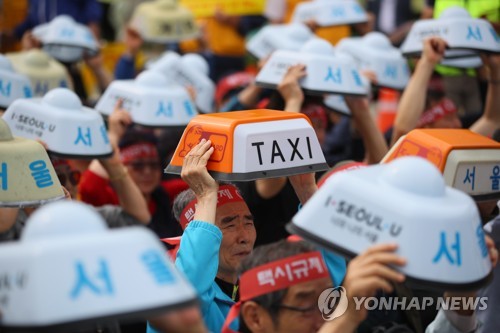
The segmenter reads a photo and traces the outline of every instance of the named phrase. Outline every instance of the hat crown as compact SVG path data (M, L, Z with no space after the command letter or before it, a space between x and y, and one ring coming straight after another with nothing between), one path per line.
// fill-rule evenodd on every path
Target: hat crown
M372 47L379 49L388 49L392 48L392 45L390 41L384 34L377 32L371 32L364 36L363 39L366 44Z
M168 82L165 76L151 70L148 70L143 72L137 77L136 81L139 85L147 87L158 87L165 86L169 83Z
M314 54L320 55L333 56L334 54L334 48L330 43L325 40L319 38L315 38L311 40L310 40L303 45L301 49L301 52Z
M197 54L191 53L184 55L181 59L183 65L187 67L190 67L196 70L201 72L204 76L209 74L209 68L207 63L205 59L201 56Z
M69 201L62 201L45 206L37 210L30 218L22 235L22 240L34 240L44 238L63 237L69 235L79 235L93 233L99 233L107 229L104 221L101 216L90 207L80 203Z
M439 18L440 19L461 18L471 18L470 14L465 8L457 6L453 6L446 9L442 12Z
M32 67L43 68L49 66L50 60L49 56L44 52L40 50L36 49L32 49L34 50L27 51L25 55L25 62L28 66Z
M65 88L56 88L47 93L43 98L43 103L51 106L64 109L75 110L82 110L82 104L80 100L76 94L70 90Z
M439 170L429 162L422 158L413 156L397 159L387 166L380 178L382 182L406 192L409 192L418 195L428 197L443 197L445 194L446 186L443 178Z

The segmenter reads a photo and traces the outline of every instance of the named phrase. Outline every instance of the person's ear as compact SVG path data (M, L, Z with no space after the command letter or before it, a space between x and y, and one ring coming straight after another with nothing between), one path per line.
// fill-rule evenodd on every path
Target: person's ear
M250 331L253 333L261 333L268 332L271 324L272 326L272 320L269 315L267 311L255 302L251 301L246 301L248 302L243 303L241 310L241 317Z

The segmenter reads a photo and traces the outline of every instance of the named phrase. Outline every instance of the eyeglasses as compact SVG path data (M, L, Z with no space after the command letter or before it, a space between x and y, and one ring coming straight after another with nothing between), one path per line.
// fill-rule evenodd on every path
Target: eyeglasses
M126 164L126 165L131 167L134 171L139 172L141 172L148 168L152 170L156 170L160 169L161 166L159 161L138 161L134 162L131 162Z
M275 306L281 309L283 309L298 312L304 316L311 316L314 312L315 310L319 312L317 305L315 304L305 307L297 307L283 304L279 304Z
M79 170L75 170L64 173L56 173L61 185L65 185L68 180L73 186L77 186L79 183L81 178L81 174Z

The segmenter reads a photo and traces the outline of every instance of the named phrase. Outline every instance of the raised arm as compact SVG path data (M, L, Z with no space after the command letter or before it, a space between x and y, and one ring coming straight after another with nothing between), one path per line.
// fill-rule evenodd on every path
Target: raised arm
M351 112L356 127L362 138L365 149L365 163L370 164L377 164L384 157L388 150L387 144L382 134L378 128L372 115L369 109L369 102L367 98L351 97L345 97L345 100Z
M128 126L131 122L129 113L123 110L117 109L109 116L109 138L114 150L114 154L110 158L93 161L89 167L89 170L110 181L118 197L120 205L126 213L134 217L144 224L148 224L152 218L148 208L146 200L124 166L120 159L118 147L118 142Z
M489 72L488 88L485 107L483 114L470 128L470 130L479 134L490 137L496 129L500 128L500 55L495 55L486 55L483 57L484 63L488 66Z
M415 128L425 108L425 104L428 84L436 65L442 60L446 46L446 42L440 38L434 37L425 40L423 52L422 56L418 62L414 72L409 81L407 86L402 95L399 103L394 125L394 129L391 142L391 146L402 136Z

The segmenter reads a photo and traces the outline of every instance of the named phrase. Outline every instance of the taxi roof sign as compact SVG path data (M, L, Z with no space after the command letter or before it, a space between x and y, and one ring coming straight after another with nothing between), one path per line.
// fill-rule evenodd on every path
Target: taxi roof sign
M47 154L43 146L36 141L12 136L11 130L6 122L0 118L0 207L22 207L39 205L64 198L64 194L61 185Z
M500 144L488 138L465 129L415 129L399 140L391 149L381 162L386 163L403 156L421 156L433 164L442 172L447 185L461 190L467 193L477 200L486 200L490 198L500 198L500 187L497 183L500 176Z
M122 108L130 113L132 118L133 122L144 126L155 127L168 127L185 126L189 121L193 117L197 114L196 109L187 90L183 87L167 80L163 75L152 70L143 71L135 80L120 80L112 82L98 102L95 109L108 117L115 109L118 101L122 100Z
M33 49L28 51L7 54L7 56L11 61L14 68L17 72L25 75L30 79L34 98L35 97L42 97L50 90L60 87L66 87L72 89L73 85L66 68L60 63L48 54L40 49Z
M256 84L268 88L276 88L285 75L289 67L298 64L304 64L306 67L307 75L301 79L300 84L303 89L310 94L323 94L332 93L344 95L351 95L364 96L368 94L369 87L359 72L355 60L349 55L342 53L336 54L333 47L329 42L319 38L314 38L305 43L299 52L280 50L274 52L258 74L256 78Z
M493 27L487 20L472 18L465 8L457 7L450 7L444 11L438 19L430 19L420 20L414 23L411 29L401 47L403 55L408 56L419 56L423 48L423 40L429 37L439 37L444 39L451 50L470 50L495 53L500 53L500 38ZM444 57L449 58L463 57L462 55L446 52Z
M407 259L407 265L395 268L407 276L407 282L413 285L440 290L474 290L486 284L492 276L492 268L478 210L472 198L461 191L446 186L443 178L438 169L426 160L419 157L403 157L388 164L371 166L332 175L295 216L289 226L289 230L308 240L351 258L361 253L371 246L389 242L398 244L397 254Z
M78 202L65 201L45 206L37 210L28 220L20 241L0 246L0 275L10 281L22 279L22 283L12 283L12 288L0 290L0 295L9 300L0 304L2 315L1 326L13 329L43 329L48 331L67 330L78 328L95 328L97 323L130 318L144 319L146 313L160 313L196 303L196 293L167 257L163 246L154 234L145 228L133 227L118 229L107 229L102 217L90 207ZM137 289L137 282L142 287ZM49 299L51 306L46 306Z
M7 108L11 103L20 98L28 98L32 96L31 84L28 78L24 75L20 73L15 72L11 63L9 59L2 55L0 55L0 108Z
M275 50L281 50L298 51L302 46L306 42L314 37L313 33L305 24L299 23L290 23L292 24L268 25L259 30L255 35L250 38L246 45L248 52L259 59L264 59L271 55Z
M365 70L369 70L375 72L377 79L377 85L398 90L403 90L407 85L410 75L410 71L406 60L402 55L398 48L393 47L388 37L381 33L377 32L370 32L363 37L343 38L336 46L336 52L346 52L358 62L360 69Z
M207 166L208 170L215 179L229 181L247 181L262 178L270 178L324 170L328 168L323 154L315 133L307 116L297 113L261 109L257 110L239 111L204 115L200 115L192 119L185 130L172 159L164 172L180 174L184 156L197 144L203 139L211 140L214 150Z
M98 53L99 49L98 43L90 29L86 26L75 21L71 16L65 15L59 15L49 22L38 26L33 29L33 35L43 43L43 49L55 58L64 62L76 62L83 58L84 54L94 55Z
M327 108L328 108L336 112L346 116L351 117L352 115L350 110L343 96L334 94L329 94L324 97L323 102Z
M368 21L368 15L360 4L355 0L332 1L316 0L317 1L312 1L300 3L295 7L292 19L293 22L304 22L313 20L320 26L331 26L361 23Z
M136 7L131 20L131 26L137 30L144 40L157 43L174 42L180 41L197 37L199 32L192 13L189 9L179 5L179 1L175 0L156 0L149 2L141 3Z
M57 88L52 90L42 98L20 99L11 104L2 117L8 123L12 131L16 135L30 139L38 139L44 142L51 153L68 158L89 159L112 156L112 150L102 116L94 110L83 106L75 93L66 88Z

